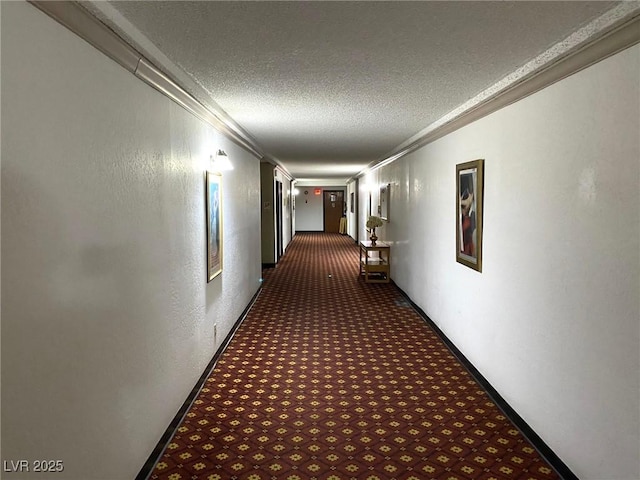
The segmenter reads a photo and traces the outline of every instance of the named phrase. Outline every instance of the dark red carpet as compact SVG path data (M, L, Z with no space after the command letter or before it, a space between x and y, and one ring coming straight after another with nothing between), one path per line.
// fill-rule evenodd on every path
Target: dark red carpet
M351 238L329 234L297 234L279 265L267 273L262 292L218 362L151 473L151 479L346 480L436 479L441 480L497 479L555 479L560 478L499 409L392 284L365 284L358 276L358 249Z

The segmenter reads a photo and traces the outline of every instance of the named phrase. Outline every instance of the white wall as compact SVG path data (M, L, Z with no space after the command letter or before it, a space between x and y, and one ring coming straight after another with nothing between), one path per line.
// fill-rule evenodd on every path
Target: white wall
M360 240L368 240L372 233L366 227L366 223L370 215L379 216L378 207L380 204L380 188L385 186L390 182L386 181L382 181L381 169L378 169L359 179L358 192L359 199L357 206L359 214L359 218L357 227ZM388 235L391 229L390 222L394 219L393 202L391 200L389 208L388 221L383 221L383 227L376 227L376 235L380 241L387 242L393 238ZM397 194L398 188L391 188L391 196Z
M113 62L60 25L26 3L2 2L2 422L2 460L61 459L65 468L55 479L131 479L136 475L220 344L260 285L259 161ZM205 160L218 148L225 149L236 169L223 174L224 270L213 282L206 284L204 178ZM3 478L27 477L4 473Z
M358 200L357 184L358 182L354 180L347 185L346 199L347 203L347 232L354 240L358 239L358 214L357 198ZM354 195L354 202L355 204L352 213L351 196L352 192Z
M315 195L315 187L303 186L305 187L298 187L299 193L296 199L296 231L323 231L323 211L322 209L323 195Z
M640 479L640 338L640 46L633 47L439 140L365 178L361 185L391 182L391 220L381 238L394 241L391 277L436 323L527 422L581 479ZM455 164L485 158L485 202L483 270L482 274L455 262Z

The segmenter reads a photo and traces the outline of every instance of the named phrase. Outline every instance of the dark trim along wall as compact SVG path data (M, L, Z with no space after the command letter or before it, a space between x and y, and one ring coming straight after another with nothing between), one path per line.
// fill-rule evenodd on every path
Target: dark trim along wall
M578 478L569 468L553 451L543 440L509 404L477 369L462 353L456 346L439 328L418 305L416 305L406 293L395 284L392 279L394 285L412 307L436 333L454 355L463 365L487 393L492 400L514 424L540 454L556 471L559 476L565 480L578 480Z
M242 313L221 345L212 358L193 388L159 440L149 457L142 467L135 480L146 480L151 474L156 463L160 458L179 425L200 392L206 380L210 375L221 355L227 347L237 330L244 320L257 299L261 291L261 286L254 295L249 303Z

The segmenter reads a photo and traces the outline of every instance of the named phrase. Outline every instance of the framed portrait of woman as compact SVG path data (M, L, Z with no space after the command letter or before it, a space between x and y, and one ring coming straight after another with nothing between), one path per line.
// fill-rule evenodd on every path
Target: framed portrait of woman
M482 272L482 242L483 218L484 159L476 160L456 165L456 199L457 211L456 234L456 261L478 271Z

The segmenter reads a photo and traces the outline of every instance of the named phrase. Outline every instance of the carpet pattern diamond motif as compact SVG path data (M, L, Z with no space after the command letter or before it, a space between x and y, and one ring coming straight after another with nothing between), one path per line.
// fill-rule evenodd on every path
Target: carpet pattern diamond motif
M265 480L343 480L352 479L375 480L473 480L543 480L560 478L501 411L431 329L392 284L365 284L358 276L358 249L351 238L335 234L297 234L277 268L266 272L262 292L220 358L150 474L150 479Z

